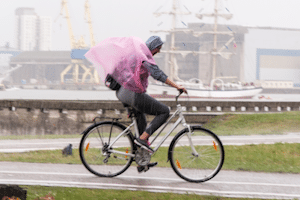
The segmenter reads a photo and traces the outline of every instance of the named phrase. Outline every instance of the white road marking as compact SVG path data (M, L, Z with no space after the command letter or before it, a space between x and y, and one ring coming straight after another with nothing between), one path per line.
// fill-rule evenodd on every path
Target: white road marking
M129 189L140 190L142 189L150 191L152 190L157 191L155 190L162 191L169 191L180 193L184 193L188 192L202 194L207 194L212 195L210 194L228 195L257 196L261 197L265 196L288 197L295 198L299 198L300 196L299 194L295 194L273 193L252 192L242 191L224 191L212 190L198 189L177 187L155 186L146 186L127 184L123 184L101 183L89 183L77 182L55 181L49 181L31 180L1 179L0 178L0 182L3 184L36 185L50 186L73 187L89 187L105 189Z
M46 175L69 176L78 176L97 177L96 175L85 173L70 173L50 172L31 172L13 171L0 171L0 174L27 174ZM270 186L289 187L300 187L300 185L290 184L283 184L265 183L245 182L237 182L217 181L209 181L209 183L218 184L222 184L241 185L255 185ZM175 181L188 182L186 181L181 179L171 178L150 177L145 177L129 176L120 175L118 178L135 179L155 180L166 181Z

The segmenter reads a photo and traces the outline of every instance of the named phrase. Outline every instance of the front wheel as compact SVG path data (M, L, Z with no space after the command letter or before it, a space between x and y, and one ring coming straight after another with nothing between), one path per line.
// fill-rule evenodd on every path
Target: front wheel
M84 131L83 136L80 143L79 151L81 160L85 167L92 173L98 176L105 177L113 177L118 175L124 172L131 164L134 158L128 154L132 155L134 151L133 141L131 132L124 133L119 139L115 140L117 136L118 136L123 132L125 128L123 125L116 122L99 122L89 127ZM112 141L114 144L112 145Z
M176 174L182 178L190 182L204 182L209 180L213 178L220 170L224 162L224 157L225 157L223 145L217 135L210 131L199 126L191 126L191 134L187 128L178 133L173 139L168 152L172 167Z

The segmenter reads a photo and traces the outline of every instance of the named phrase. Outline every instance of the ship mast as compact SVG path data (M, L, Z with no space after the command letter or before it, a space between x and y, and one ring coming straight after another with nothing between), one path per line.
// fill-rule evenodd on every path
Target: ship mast
M170 30L153 30L150 32L166 32L171 34L171 39L170 50L163 50L160 52L170 54L170 74L169 78L172 80L181 80L178 76L178 68L176 59L175 54L180 54L184 57L189 54L197 55L201 54L205 55L206 54L211 54L213 59L212 66L212 79L215 79L216 75L216 63L217 55L221 55L224 58L229 59L233 53L229 52L222 52L225 48L224 46L229 45L234 39L234 31L217 31L218 25L218 17L223 17L229 20L232 16L232 14L220 14L218 11L218 0L215 1L214 13L210 14L195 14L201 20L203 16L208 17L214 17L214 31L196 31L192 29L176 29L176 15L180 14L181 15L188 15L192 12L179 12L176 6L177 0L173 0L172 12L155 12L154 15L159 16L162 14L168 14L172 15L172 26ZM176 50L175 45L175 32L180 32L191 33L194 37L199 37L204 34L214 34L214 45L212 51L180 51ZM217 47L217 35L229 35L233 37L228 40L226 44L218 50Z
M175 72L178 72L178 70L175 70L175 64L176 60L174 59L176 59L174 54L171 54L171 61L170 74L171 80L178 79L178 74ZM173 15L172 20L172 30L175 30L176 24L176 0L173 0L172 15ZM172 32L171 35L171 50L175 50L175 32Z
M217 29L218 23L217 25L218 21L218 0L215 0L214 17L214 43L213 52L216 53L217 51ZM216 64L217 54L213 54L213 56L212 54L213 58L212 75L212 80L215 79L216 73Z
M181 80L178 76L178 69L175 53L179 53L179 51L176 51L175 44L175 33L180 31L181 30L176 30L176 17L178 14L181 15L189 15L192 13L190 12L181 12L181 11L177 9L177 0L173 0L172 12L155 12L154 15L159 16L162 14L165 14L172 15L172 26L170 30L162 30L150 31L153 32L166 32L171 33L171 39L170 50L166 51L162 51L160 52L170 54L170 60L168 64L170 64L170 74L169 78L172 80Z

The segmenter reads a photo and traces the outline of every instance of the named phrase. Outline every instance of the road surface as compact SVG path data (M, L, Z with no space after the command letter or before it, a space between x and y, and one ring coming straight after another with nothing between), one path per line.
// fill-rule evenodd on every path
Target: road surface
M86 170L83 165L54 164L32 163L0 162L0 184L35 185L49 186L72 187L88 188L111 189L138 190L144 190L156 192L164 192L187 193L203 195L210 195L230 197L266 198L281 199L300 199L300 174L264 173L245 172L235 171L221 170L217 176L208 182L200 183L190 183L183 180L176 175L171 168L161 168L157 167L149 170L148 172L139 174L135 167L131 166L126 172L119 176L114 178L103 178L95 176Z
M49 186L72 187L110 189L143 190L159 192L193 193L203 195L211 195L229 197L269 198L278 199L300 199L300 174L270 173L261 173L221 170L217 176L208 182L202 183L189 183L178 177L173 171L171 167L165 168L156 167L145 173L138 174L136 167L131 166L126 172L119 176L114 178L103 178L95 176L86 170L83 165L54 164L34 163L0 162L0 184L35 185ZM4 140L0 141L0 152L21 152L52 149L62 149L70 143L73 144L73 148L78 148L80 138L75 139L25 140ZM220 136L224 145L233 145L256 144L262 143L269 144L279 142L296 143L300 143L300 133L290 133L285 135L264 135L242 136ZM171 139L166 142L166 146L170 141Z

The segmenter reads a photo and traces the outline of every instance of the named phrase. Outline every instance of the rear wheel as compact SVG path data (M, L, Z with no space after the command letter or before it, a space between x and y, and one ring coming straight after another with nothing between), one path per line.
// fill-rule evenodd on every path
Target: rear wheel
M169 158L171 162L171 165L176 174L182 178L190 182L202 182L207 181L214 177L220 170L224 162L224 149L222 144L220 140L217 135L210 131L199 126L191 126L191 135L188 130L189 129L184 129L176 135L171 144L169 150Z
M132 154L134 150L132 136L131 132L126 133L117 140L115 142L109 149L109 146L121 132L125 130L124 126L118 123L114 122L100 122L93 125L86 129L80 143L79 151L81 160L85 167L92 173L98 176L105 177L113 177L119 175L125 171L131 164L134 158L127 154Z

